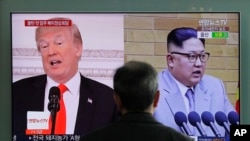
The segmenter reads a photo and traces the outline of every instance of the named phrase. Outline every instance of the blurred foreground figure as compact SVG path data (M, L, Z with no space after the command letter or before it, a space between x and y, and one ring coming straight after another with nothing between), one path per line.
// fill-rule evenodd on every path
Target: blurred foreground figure
M192 139L184 134L181 133L156 121L152 115L156 106L157 106L159 95L157 77L157 73L155 69L150 65L144 62L130 61L123 66L117 69L113 79L115 94L114 98L122 114L121 119L108 126L107 126L82 137L80 141L165 141L191 141Z

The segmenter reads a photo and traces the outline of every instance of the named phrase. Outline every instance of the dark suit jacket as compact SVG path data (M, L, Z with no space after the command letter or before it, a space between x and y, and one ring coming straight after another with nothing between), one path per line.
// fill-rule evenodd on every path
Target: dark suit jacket
M147 113L129 113L124 115L121 119L113 124L112 124L101 129L90 133L86 135L81 137L80 141L191 141L192 139L185 135L179 132L156 121L151 114Z
M92 80L81 75L80 93L80 97L78 111L77 116L74 133L78 135L83 135L89 132L106 125L116 120L119 116L117 107L114 102L113 95L114 91L109 87L96 81ZM47 75L42 75L23 79L13 83L12 92L12 131L13 135L24 135L27 127L27 111L43 111L44 109L45 87L47 79ZM88 102L88 98L92 99L92 103Z

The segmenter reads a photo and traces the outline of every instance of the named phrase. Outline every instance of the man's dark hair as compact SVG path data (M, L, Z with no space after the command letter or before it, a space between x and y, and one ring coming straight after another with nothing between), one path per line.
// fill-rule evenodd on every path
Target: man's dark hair
M168 35L167 38L167 48L169 52L169 46L170 44L174 44L181 48L182 48L183 42L191 38L197 38L197 30L193 28L187 27L179 27L181 28L176 28L171 31ZM203 44L205 47L205 39L203 38L199 38L200 40Z
M157 75L157 71L149 64L144 62L134 61L130 61L126 63L121 67L116 70L113 80L114 89L116 93L120 98L121 102L125 109L129 111L130 112L141 112L148 108L153 102L156 93L158 89Z

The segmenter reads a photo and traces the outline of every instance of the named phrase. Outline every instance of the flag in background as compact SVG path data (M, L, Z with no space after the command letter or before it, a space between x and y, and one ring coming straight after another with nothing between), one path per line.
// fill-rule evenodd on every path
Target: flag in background
M240 113L240 104L239 93L240 85L238 81L238 84L236 92L236 99L235 108L238 114Z

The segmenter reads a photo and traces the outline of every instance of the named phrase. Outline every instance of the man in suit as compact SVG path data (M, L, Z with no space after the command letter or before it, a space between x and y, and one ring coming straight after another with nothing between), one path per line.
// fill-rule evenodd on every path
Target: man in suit
M110 87L85 77L78 71L78 63L81 57L82 51L82 39L78 28L73 22L71 26L41 26L36 29L35 37L38 50L41 55L44 70L46 74L23 79L13 83L12 92L12 127L13 135L18 137L25 136L27 125L27 112L31 111L50 112L48 108L50 88L62 84L66 85L67 90L59 100L64 100L64 104L66 109L66 127L65 132L59 132L54 134L71 134L82 135L113 122L118 118L119 114L118 109L113 98L114 91ZM64 18L53 18L49 21L71 21L70 19ZM39 134L38 132L33 134Z
M155 69L150 65L146 63L142 62L134 61L130 61L123 66L117 69L113 79L114 84L115 96L115 100L119 108L123 115L118 121L110 125L90 133L82 137L80 141L137 141L141 140L146 141L162 141L166 140L173 141L191 141L192 139L184 134L181 133L156 121L152 115L155 107L157 106L159 95L157 77L157 73Z
M189 112L194 110L196 112L201 116L203 112L208 111L214 116L216 112L221 111L226 114L230 112L235 110L229 100L225 90L223 82L218 78L205 74L206 63L208 59L210 54L205 51L205 40L197 37L197 32L195 29L187 27L183 27L174 29L170 32L167 38L167 50L168 52L166 57L167 61L167 68L160 72L158 76L159 84L159 89L161 94L158 106L155 111L154 116L157 120L164 124L174 128L179 131L182 131L180 127L176 124L174 117L177 112L182 112L186 115L188 120ZM207 135L208 136L215 136L215 135L209 126L202 123L201 124ZM201 136L197 128L188 123L188 127L189 127L193 135ZM218 125L215 121L215 125L218 129L221 135L221 136L225 136L225 131L223 127ZM193 101L189 101L185 95L188 89L191 89ZM194 105L188 105L194 102Z

